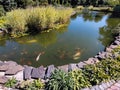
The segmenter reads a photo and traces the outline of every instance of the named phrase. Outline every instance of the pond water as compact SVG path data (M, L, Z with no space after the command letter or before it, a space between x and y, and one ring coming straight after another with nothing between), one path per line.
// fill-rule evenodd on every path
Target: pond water
M61 28L58 30L53 30L49 32L35 35L22 37L23 38L11 39L9 38L5 39L4 40L2 34L0 37L3 40L0 40L0 60L6 60L4 61L11 60L15 61L18 63L24 65L29 65L34 66L36 67L41 65L45 66L53 64L56 66L64 65L67 64L71 63L75 63L86 60L87 59L95 55L99 52L104 50L106 45L107 47L111 42L113 39L112 35L111 34L111 30L107 30L108 28L112 28L120 21L119 19L110 17L110 14L107 14L93 11L86 14L85 12L84 14L78 13L79 14L73 16L70 21L67 27Z

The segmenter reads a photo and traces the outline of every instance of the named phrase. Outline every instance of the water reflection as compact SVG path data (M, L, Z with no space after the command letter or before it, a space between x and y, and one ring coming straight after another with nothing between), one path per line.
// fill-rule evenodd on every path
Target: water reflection
M109 17L106 21L107 25L100 28L99 31L99 33L103 36L99 37L99 39L102 43L104 46L108 46L114 39L115 32L116 34L117 32L113 29L120 23L120 19L118 18L114 18L116 17L109 16Z

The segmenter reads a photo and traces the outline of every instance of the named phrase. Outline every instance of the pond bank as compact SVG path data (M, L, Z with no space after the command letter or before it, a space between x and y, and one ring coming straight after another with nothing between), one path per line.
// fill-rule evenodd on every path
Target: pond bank
M49 65L51 66L45 67L41 66L37 68L25 65L24 66L20 65L19 66L16 62L12 61L0 61L0 84L2 84L2 85L8 81L8 79L13 77L17 79L16 80L20 81L32 79L36 79L41 78L43 82L47 82L50 77L51 73L57 68L62 70L66 72L67 72L78 69L82 69L85 65L98 63L99 62L103 59L108 58L113 58L118 57L119 53L114 53L114 55L112 51L116 48L120 46L120 33L119 35L115 37L115 41L108 47L106 47L105 51L101 52L99 52L96 56L92 57L85 61L77 63L73 63L66 65L56 67L53 65ZM118 28L119 29L120 31L120 28Z

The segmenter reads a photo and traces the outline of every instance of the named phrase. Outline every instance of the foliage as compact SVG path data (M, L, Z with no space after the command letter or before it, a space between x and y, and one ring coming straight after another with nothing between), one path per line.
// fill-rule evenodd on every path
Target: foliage
M0 20L0 28L6 28L5 23L6 25L6 19L3 17L1 17Z
M92 85L90 83L82 72L82 70L75 70L70 72L69 73L69 74L71 77L73 81L73 85L72 89L75 90L80 90L82 88L88 87Z
M107 59L103 60L100 62L96 64L92 65L88 65L84 66L85 67L81 70L82 69L72 71L67 73L64 72L60 70L55 71L52 75L48 83L47 84L47 90L81 90L79 89L91 86L98 84L100 84L102 82L106 82L114 79L115 80L120 80L120 56L116 57L118 58L112 59Z
M6 27L12 31L10 32L13 37L22 35L26 32L31 33L40 31L48 29L53 28L57 25L63 24L67 22L69 20L70 16L73 11L71 8L57 8L50 6L46 7L38 7L34 8L22 9L12 10L14 11L9 12L6 14L7 26L9 27Z
M116 5L113 10L113 16L118 17L120 17L120 4L118 5Z
M120 5L120 1L118 0L107 0L106 3L108 3L108 4L113 6Z
M24 81L21 83L19 83L21 84L17 87L24 90L39 90L44 88L44 83L39 79L37 80L29 81L31 80Z
M47 83L46 88L48 90L67 90L71 89L73 85L73 81L71 76L68 75L68 74L61 70L55 70L51 77L50 78L49 82Z
M2 5L0 5L0 17L5 15L6 12L5 11Z
M13 37L15 37L21 35L26 31L26 26L25 28L26 23L26 19L27 15L26 17L24 10L18 9L19 10L15 10L7 13L6 17L7 25L9 27L6 27L10 30L9 31L11 30L11 32L10 32Z
M87 78L89 82L90 80L91 85L96 85L103 81L104 81L104 82L109 80L110 77L105 73L103 69L98 67L95 65L87 65L87 67L86 65L83 71L83 72L86 77L86 80Z
M12 78L8 80L5 84L5 86L10 88L14 88L17 82L18 81L14 78Z

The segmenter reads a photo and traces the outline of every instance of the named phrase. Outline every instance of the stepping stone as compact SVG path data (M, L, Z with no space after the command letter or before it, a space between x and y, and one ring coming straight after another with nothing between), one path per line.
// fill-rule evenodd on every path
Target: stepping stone
M83 62L81 62L77 64L78 68L83 68L86 64Z
M23 70L24 68L20 65L16 65L18 66L11 66L5 73L5 75L14 75L18 72Z
M25 66L24 73L24 79L26 80L27 79L31 79L32 68L34 67Z
M44 77L49 78L51 75L53 71L54 73L55 68L54 65L50 65L49 67L48 65L46 72L46 76Z
M37 79L39 78L44 79L45 75L45 70L43 66L38 67L40 68L33 68L32 72L31 77Z
M76 64L69 64L68 67L68 71L72 71L78 69L78 68Z
M5 84L8 80L8 78L7 78L3 76L4 77L0 77L0 84Z
M58 69L62 70L66 72L68 72L68 65L64 65L62 66L58 66Z

